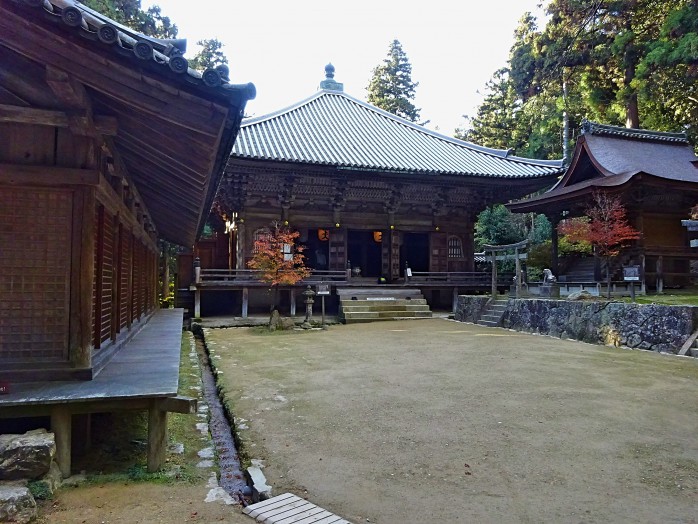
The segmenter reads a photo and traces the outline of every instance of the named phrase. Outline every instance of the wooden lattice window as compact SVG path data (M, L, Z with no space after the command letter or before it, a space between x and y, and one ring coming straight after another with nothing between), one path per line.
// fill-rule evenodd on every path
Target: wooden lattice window
M448 236L448 258L453 259L458 259L463 258L463 251L462 242L460 238L454 235Z
M253 242L252 251L254 255L258 254L259 250L256 242L267 240L271 237L271 233L268 228L264 227L256 230L253 235Z
M68 348L72 230L73 193L69 190L10 188L0 189L0 285L0 362L51 361L65 361L68 357Z

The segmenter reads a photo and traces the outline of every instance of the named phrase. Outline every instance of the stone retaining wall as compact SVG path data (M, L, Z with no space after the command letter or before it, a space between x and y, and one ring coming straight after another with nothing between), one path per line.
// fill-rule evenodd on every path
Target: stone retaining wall
M698 326L698 306L672 306L599 301L578 301L531 299L509 299L506 310L502 318L502 326L519 331L542 334L563 338L613 346L623 346L662 352L678 353L684 343ZM474 312L480 310L483 298L479 296L459 296L455 319L463 321L475 321Z

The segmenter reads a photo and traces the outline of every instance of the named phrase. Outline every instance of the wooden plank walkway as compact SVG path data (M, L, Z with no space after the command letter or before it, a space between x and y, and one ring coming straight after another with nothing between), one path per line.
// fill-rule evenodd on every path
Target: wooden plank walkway
M351 524L350 522L305 500L290 493L285 493L243 508L243 512L257 521L266 524Z
M162 309L156 311L146 324L121 349L94 379L82 381L68 381L21 383L12 384L10 394L0 396L0 418L18 418L34 416L51 416L51 430L56 434L57 460L64 476L70 475L71 459L72 415L129 410L149 411L148 444L148 470L155 471L164 463L167 440L167 412L194 413L196 409L196 400L176 396L178 388L183 315L183 309Z

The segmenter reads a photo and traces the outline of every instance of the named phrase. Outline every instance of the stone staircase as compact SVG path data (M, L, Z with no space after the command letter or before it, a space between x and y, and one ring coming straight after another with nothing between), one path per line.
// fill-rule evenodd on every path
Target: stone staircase
M572 282L576 283L581 282L594 282L595 280L594 274L595 262L594 257L588 256L590 257L583 257L578 259L565 271L564 275L557 275L559 282Z
M337 292L340 298L339 315L340 320L345 323L355 323L391 320L423 318L430 318L432 314L430 308L420 290L414 289L374 288L338 288Z
M501 322L502 317L508 303L508 299L495 299L488 304L480 318L476 324L492 327L499 327Z

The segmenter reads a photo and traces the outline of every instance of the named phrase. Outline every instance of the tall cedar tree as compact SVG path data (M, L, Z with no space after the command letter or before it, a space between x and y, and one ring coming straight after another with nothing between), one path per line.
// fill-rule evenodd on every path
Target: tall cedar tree
M610 298L611 268L612 259L620 253L620 249L630 241L641 238L641 234L627 222L626 210L619 198L602 192L594 192L592 199L592 203L585 211L587 216L561 222L558 227L559 233L566 236L570 242L588 242L593 246L595 255L605 260L608 292L608 298Z
M527 13L522 17L515 33L508 64L495 73L487 88L481 107L474 118L466 119L468 128L457 131L458 136L487 146L515 148L517 155L538 158L561 158L566 137L573 137L583 118L614 125L630 124L660 131L687 131L694 146L698 147L698 0L551 0L548 5L549 20L543 29L538 30L534 18ZM571 131L563 134L565 117Z
M389 47L388 55L381 65L374 68L372 72L372 77L367 88L368 94L368 102L384 110L410 121L415 122L419 119L419 114L421 110L416 108L413 103L418 83L413 82L411 77L412 67L398 40L393 40Z
M271 309L276 309L277 303L279 286L292 285L305 278L310 274L310 269L305 266L304 246L296 244L296 240L299 236L299 232L290 230L276 223L272 225L273 230L257 239L254 244L254 256L248 263L248 268L260 271L259 279L269 284L274 291L274 302Z

